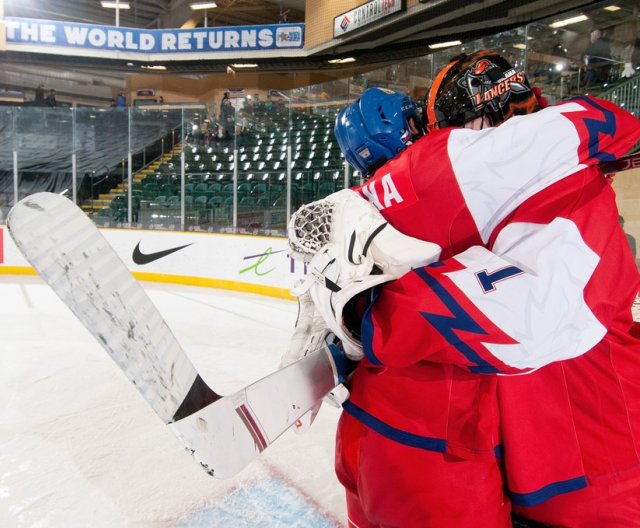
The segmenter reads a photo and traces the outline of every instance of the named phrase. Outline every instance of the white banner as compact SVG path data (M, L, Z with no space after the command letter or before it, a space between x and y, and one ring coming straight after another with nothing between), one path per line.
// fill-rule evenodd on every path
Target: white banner
M114 229L101 229L103 234L124 262L135 275L142 279L215 287L286 297L296 280L303 277L305 272L304 265L290 259L287 239L274 237L181 232ZM5 227L0 227L0 273L15 273L17 268L28 269L29 265L15 245Z
M222 27L182 29L146 29L106 26L78 23L7 17L3 20L6 28L7 50L59 54L69 54L71 49L73 55L121 58L128 57L150 60L191 60L205 56L233 53L237 57L238 52L283 51L303 48L304 24L280 24L256 26Z

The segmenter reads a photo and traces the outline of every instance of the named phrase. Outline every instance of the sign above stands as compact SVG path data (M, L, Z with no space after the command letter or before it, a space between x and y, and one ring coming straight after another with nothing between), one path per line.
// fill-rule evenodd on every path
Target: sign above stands
M334 24L333 37L337 38L357 29L359 29L388 16L406 10L406 0L372 0L364 4L342 14L334 18Z
M138 89L135 94L139 97L151 97L155 96L155 89L151 88L146 88L148 89Z
M185 29L159 29L153 30L9 17L5 17L4 22L6 30L7 50L68 55L72 49L74 55L110 58L141 60L192 60L202 58L214 58L239 57L239 52L248 57L259 57L260 52L277 51L280 57L285 50L302 50L304 43L304 24L281 24L254 26L199 28Z

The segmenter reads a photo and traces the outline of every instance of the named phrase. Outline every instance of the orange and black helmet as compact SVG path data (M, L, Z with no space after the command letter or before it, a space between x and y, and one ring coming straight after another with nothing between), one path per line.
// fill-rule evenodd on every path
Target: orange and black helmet
M439 72L426 95L423 121L429 131L450 126L462 127L466 123L479 117L487 117L493 127L513 116L532 113L538 109L537 99L523 72L512 67L506 59L493 51L481 50L468 55L464 54L456 57Z

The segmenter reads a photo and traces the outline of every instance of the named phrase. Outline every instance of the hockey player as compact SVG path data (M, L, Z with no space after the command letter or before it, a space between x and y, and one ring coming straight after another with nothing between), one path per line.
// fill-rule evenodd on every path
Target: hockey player
M503 450L511 501L530 517L561 526L633 526L638 524L640 471L636 441L640 428L640 373L633 357L640 352L640 343L631 337L631 302L638 288L638 274L619 226L613 192L595 164L626 152L640 136L639 121L607 102L584 97L490 129L519 109L513 106L529 87L517 73L503 67L497 57L485 54L470 63L457 62L435 81L477 101L457 125L480 121L481 131L447 129L430 134L379 169L360 190L399 231L443 246L439 262L417 270L379 288L360 325L349 322L354 303L341 299L331 328L348 342L361 336L365 357L355 372L339 428L336 470L347 491L350 520L354 526L508 526L499 468ZM375 145L389 146L360 126L354 126L346 150L366 171L367 163L380 164ZM337 293L316 286L316 306L326 305L350 287L345 279ZM356 103L342 113L337 128L363 119ZM526 376L494 376L536 371Z

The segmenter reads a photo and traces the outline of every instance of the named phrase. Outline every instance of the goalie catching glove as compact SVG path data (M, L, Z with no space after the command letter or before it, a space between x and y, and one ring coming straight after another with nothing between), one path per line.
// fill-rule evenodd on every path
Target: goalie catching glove
M307 262L307 279L293 290L294 295L299 296L309 292L317 310L327 325L340 340L348 357L355 360L362 359L362 347L359 337L359 320L346 324L344 314L345 308L351 300L376 286L400 277L415 267L422 267L438 259L442 249L436 244L423 241L404 235L388 224L376 208L357 193L347 189L333 194L324 199L303 206L292 216L289 226L289 242L293 258Z

